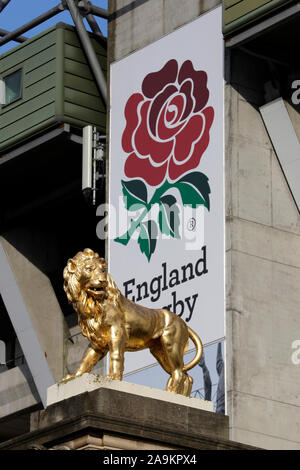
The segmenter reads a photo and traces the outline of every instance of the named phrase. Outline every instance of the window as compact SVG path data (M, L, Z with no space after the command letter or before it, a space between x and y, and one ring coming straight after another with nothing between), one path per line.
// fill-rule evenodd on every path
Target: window
M21 94L22 78L22 71L21 69L1 79L0 84L0 92L1 104L7 105L21 98L22 92Z

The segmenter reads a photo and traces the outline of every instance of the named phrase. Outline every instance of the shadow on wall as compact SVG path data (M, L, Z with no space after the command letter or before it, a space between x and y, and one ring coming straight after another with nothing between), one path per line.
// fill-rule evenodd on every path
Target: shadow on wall
M131 11L140 6L148 2L150 0L134 0L127 5L115 11L113 13L109 15L109 21L115 20L116 19ZM114 10L115 10L115 6L114 5Z
M225 80L242 96L252 105L257 109L267 103L281 97L287 101L299 112L300 110L300 103L292 102L292 97L296 90L292 86L295 80L300 80L300 69L298 57L299 29L300 15L295 15L290 19L283 21L278 25L267 30L263 33L247 40L241 44L230 48L226 47L226 56L227 64L225 76Z

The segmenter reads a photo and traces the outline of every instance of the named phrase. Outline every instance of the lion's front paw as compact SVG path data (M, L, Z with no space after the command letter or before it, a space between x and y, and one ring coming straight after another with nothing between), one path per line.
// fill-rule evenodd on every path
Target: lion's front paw
M65 383L75 378L76 377L75 374L67 374L67 375L63 377L60 381L60 383Z

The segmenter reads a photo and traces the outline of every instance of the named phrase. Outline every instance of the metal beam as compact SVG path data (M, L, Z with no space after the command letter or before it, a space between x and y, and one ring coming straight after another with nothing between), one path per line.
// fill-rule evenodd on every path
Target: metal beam
M28 37L22 36L20 36L14 39L13 40L13 41L21 43L26 42L24 41L28 40ZM8 31L0 28L0 35L1 37L5 36L11 32Z
M104 37L100 28L93 15L91 14L87 14L86 16L86 20L87 20L90 27L93 32L93 33L102 38Z
M102 8L94 6L95 5L90 5L90 9L91 13L95 15L96 16L106 19L110 18L109 17L108 11Z
M20 27L4 36L0 41L0 46L5 44L11 40L13 40L18 37L25 32L37 26L47 20L51 18L61 12L65 9L62 3L59 4L33 20Z
M0 0L0 12L7 6L10 1L11 0Z
M72 17L81 42L91 68L98 87L102 95L104 102L107 103L107 86L105 77L103 72L98 61L98 59L91 42L88 34L85 28L82 17L79 10L77 6L74 2L74 0L65 0L68 7Z

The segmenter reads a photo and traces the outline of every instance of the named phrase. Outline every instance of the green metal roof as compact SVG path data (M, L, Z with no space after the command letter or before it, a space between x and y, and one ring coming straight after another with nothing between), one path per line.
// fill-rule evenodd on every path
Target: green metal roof
M223 32L225 36L227 36L247 26L255 21L259 20L281 8L292 3L298 3L294 0L223 0Z

